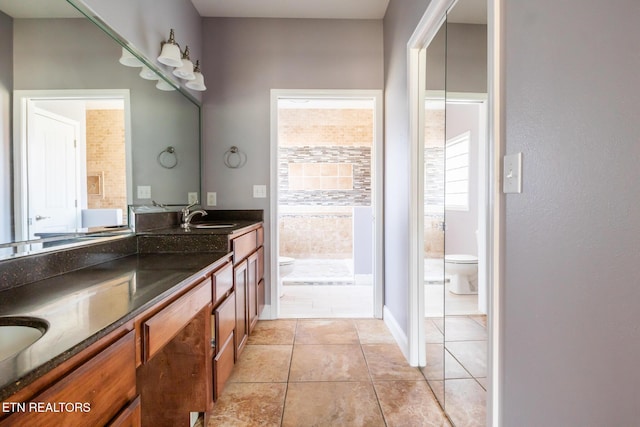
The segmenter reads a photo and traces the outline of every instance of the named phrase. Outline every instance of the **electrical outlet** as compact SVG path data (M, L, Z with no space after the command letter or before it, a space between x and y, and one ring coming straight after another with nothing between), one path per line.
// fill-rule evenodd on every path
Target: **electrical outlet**
M151 197L151 186L137 186L137 198L140 199L150 199Z
M266 198L267 194L266 185L254 185L253 188L253 197L256 198Z
M217 193L215 192L207 192L207 206L216 206L217 204Z
M198 193L196 192L188 192L188 203L190 204L197 203L198 201Z

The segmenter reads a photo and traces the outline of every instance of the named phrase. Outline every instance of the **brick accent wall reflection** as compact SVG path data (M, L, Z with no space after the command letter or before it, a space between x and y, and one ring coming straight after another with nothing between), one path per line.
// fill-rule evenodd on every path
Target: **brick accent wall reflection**
M124 110L86 110L86 141L87 171L88 175L97 174L102 174L104 179L102 186L102 195L88 195L88 208L123 208L123 222L127 223L126 174L125 133L124 122Z

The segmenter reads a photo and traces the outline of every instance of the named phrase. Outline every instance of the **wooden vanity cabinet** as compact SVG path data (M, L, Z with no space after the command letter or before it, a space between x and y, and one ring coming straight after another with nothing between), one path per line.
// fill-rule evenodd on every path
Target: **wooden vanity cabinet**
M234 332L236 325L236 304L235 293L231 293L214 309L215 329L215 349L213 361L213 396L215 401L220 396L227 380L231 374L235 360L235 353Z
M250 335L257 322L259 313L258 308L258 262L259 254L257 250L249 256L247 260L247 289L248 293L247 298L247 321Z
M265 291L264 268L264 250L263 246L260 246L257 251L258 256L257 259L257 294L256 298L257 304L257 317L261 314L265 306L265 299L266 295Z
M247 303L248 299L247 290L247 261L244 260L234 267L234 278L235 290L236 312L235 344L236 352L236 360L240 357L241 353L245 346L249 331L247 323Z
M211 341L212 278L208 277L194 284L186 293L162 303L161 307L152 309L140 318L143 337L143 364L137 368L137 379L138 391L141 397L141 417L143 426L174 426L187 425L190 412L207 412L211 407L212 398Z
M233 251L234 275L234 284L236 296L236 329L235 333L236 361L240 355L248 338L256 324L260 314L265 305L264 268L264 252L263 248L264 236L264 228L260 226L239 236L231 237L230 246Z
M136 397L135 338L135 331L130 331L107 347L85 362L75 367L66 375L56 381L38 394L22 401L27 405L43 405L31 410L15 412L0 422L0 426L19 426L32 427L57 425L71 427L108 425L119 426L140 426L139 417L135 416L139 402ZM10 397L7 401L13 401ZM51 405L47 410L47 404Z
M115 419L108 424L108 427L137 427L141 426L141 418L140 397L138 396L135 400L125 407Z

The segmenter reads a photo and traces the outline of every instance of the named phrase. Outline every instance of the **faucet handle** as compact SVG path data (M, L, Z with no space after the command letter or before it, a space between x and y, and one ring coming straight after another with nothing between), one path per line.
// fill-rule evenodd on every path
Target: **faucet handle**
M187 215L189 214L191 208L192 208L197 205L199 205L199 201L197 200L194 201L194 202L188 205L184 208L182 210L182 214L186 216Z

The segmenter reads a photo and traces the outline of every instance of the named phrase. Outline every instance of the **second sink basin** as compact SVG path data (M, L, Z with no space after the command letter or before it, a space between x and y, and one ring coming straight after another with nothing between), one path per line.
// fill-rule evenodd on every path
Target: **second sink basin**
M34 343L44 335L47 329L47 324L44 320L26 317L0 317L0 362L25 349Z
M229 228L236 226L238 224L230 223L210 223L205 222L201 223L194 223L190 224L190 227L193 228L214 229L218 229Z

